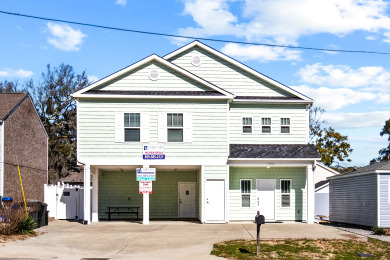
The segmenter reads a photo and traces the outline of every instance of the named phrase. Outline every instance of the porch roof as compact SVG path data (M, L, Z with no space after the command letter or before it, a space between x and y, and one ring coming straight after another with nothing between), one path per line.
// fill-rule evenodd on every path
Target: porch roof
M229 158L252 159L313 159L313 160L321 158L317 151L314 145L308 144L230 144L230 154Z

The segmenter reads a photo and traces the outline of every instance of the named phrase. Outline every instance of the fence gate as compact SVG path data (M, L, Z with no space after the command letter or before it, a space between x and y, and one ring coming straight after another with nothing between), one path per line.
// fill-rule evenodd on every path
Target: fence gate
M45 185L45 201L48 205L49 217L53 217L56 219L84 219L84 188L79 186L65 185L60 183L56 185Z

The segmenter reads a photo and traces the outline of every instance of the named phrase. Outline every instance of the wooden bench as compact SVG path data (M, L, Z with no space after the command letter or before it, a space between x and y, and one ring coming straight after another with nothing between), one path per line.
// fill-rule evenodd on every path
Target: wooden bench
M139 218L139 211L140 207L106 207L108 208L108 212L105 212L105 214L108 214L108 221L111 221L111 216L112 214L123 215L123 214L136 215L137 219L138 222Z

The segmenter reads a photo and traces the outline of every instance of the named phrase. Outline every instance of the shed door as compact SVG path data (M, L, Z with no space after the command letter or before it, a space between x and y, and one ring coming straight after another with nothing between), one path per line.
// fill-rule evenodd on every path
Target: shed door
M205 198L206 202L205 207L205 222L211 223L224 222L225 220L225 180L206 180L205 191Z
M261 215L264 215L266 220L269 220L274 221L275 219L275 195L276 183L276 179L258 179L256 180L257 196L257 210L259 210Z
M179 217L182 218L192 218L196 217L196 183L179 183Z

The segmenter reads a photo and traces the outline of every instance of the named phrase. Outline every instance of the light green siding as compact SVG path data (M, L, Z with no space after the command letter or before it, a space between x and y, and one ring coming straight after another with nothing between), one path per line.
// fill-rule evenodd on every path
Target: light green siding
M160 143L165 145L165 153L167 159L188 159L190 160L200 158L226 158L228 153L227 114L227 105L226 101L203 101L199 100L193 101L172 100L158 101L154 100L96 99L80 99L78 106L78 158L82 161L89 158L142 159L142 143L139 142L115 143L115 112L121 112L128 113L130 112L149 113L149 126L150 144L158 144L158 114L162 112L171 113L188 113L192 115L192 143ZM146 130L141 129L141 134Z
M204 90L208 91L212 90L203 85L157 62L151 62L147 64L129 72L124 75L120 78L108 83L98 88L100 90L140 91L154 91L158 90L163 91L200 91ZM159 73L159 78L156 80L151 80L149 77L149 72L156 69Z
M279 104L275 105L259 104L231 104L229 118L229 138L231 144L303 144L307 143L307 113L305 105L291 104ZM242 117L252 117L252 133L242 133ZM290 118L290 134L281 133L281 118ZM262 118L271 118L271 134L266 133L262 133Z
M256 179L276 179L276 188L275 195L276 219L281 221L285 220L298 221L306 219L306 167L273 167L269 168L263 167L230 167L229 190L229 212L230 220L253 220L256 213ZM291 179L292 183L291 192L291 208L281 208L280 179ZM241 207L240 179L248 179L252 180L252 185L250 203L251 206L246 208Z
M210 82L238 96L278 96L282 97L291 95L250 74L211 54L197 47L195 47L174 57L170 61L175 64ZM200 66L193 66L191 60L193 56L199 56L202 62Z
M98 204L99 219L107 219L107 206L140 206L140 217L142 219L143 195L139 193L139 183L136 179L136 175L135 171L104 171L99 174L99 195ZM178 182L197 182L198 176L198 172L194 171L156 171L156 181L153 181L152 186L153 191L149 197L150 203L149 207L150 211L150 218L178 218ZM130 218L134 216L123 215L119 217L114 215L112 219L123 218ZM198 208L198 198L197 200L197 204L196 208Z

